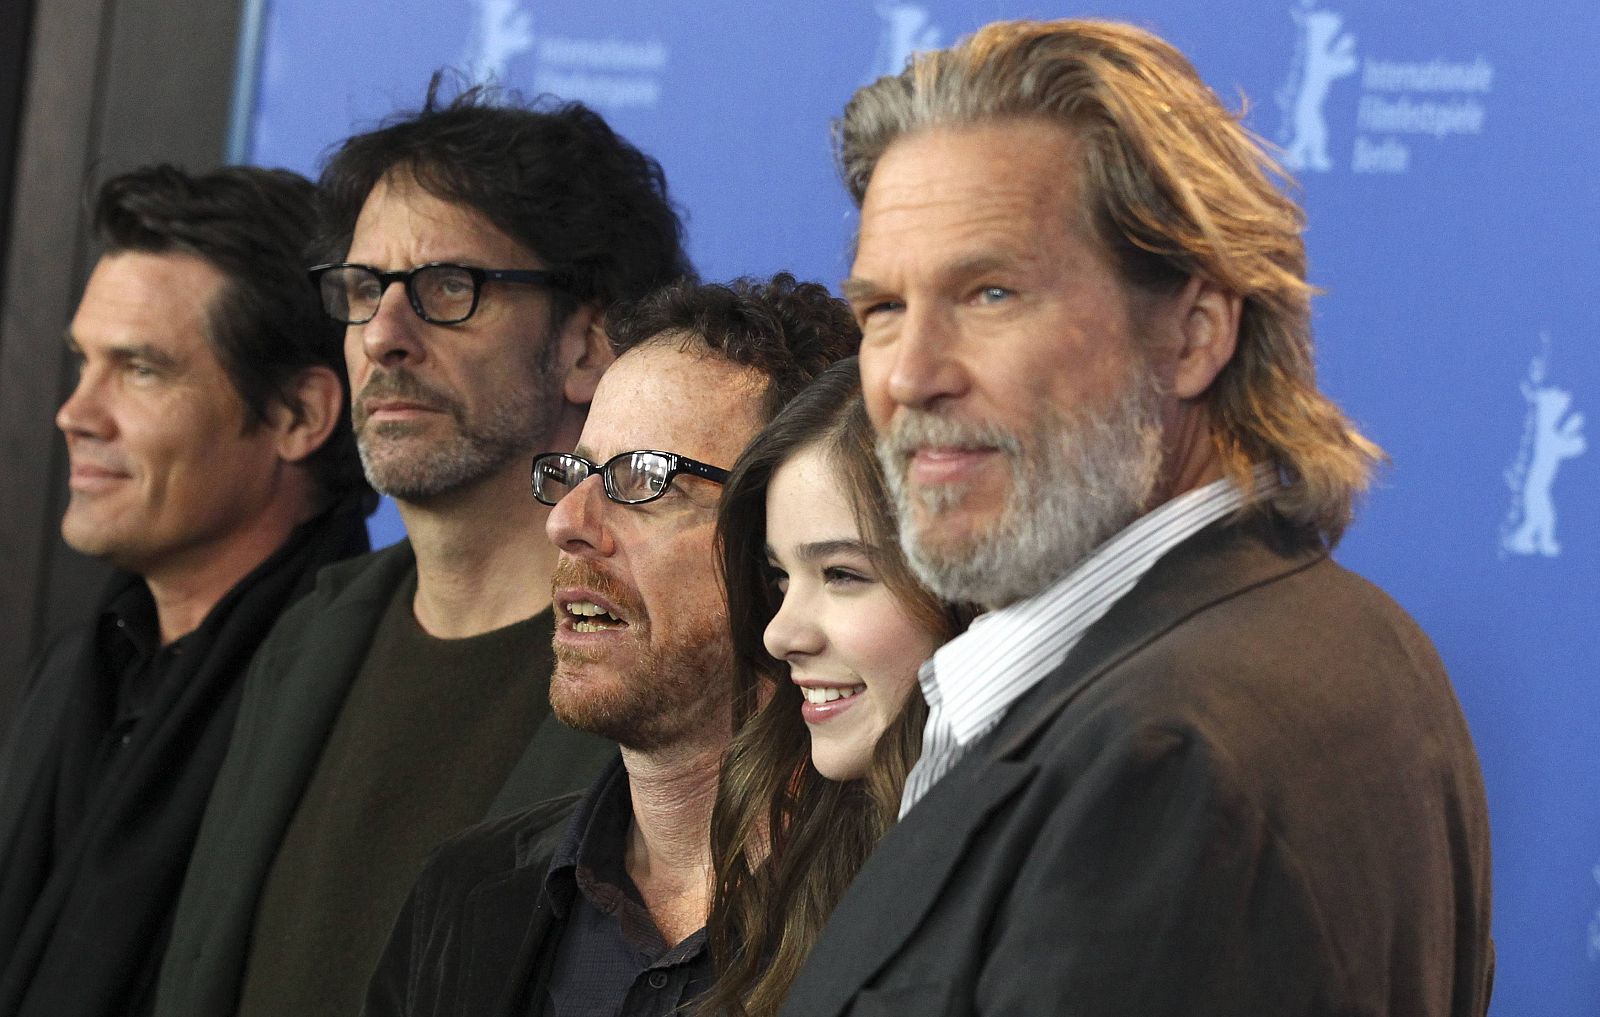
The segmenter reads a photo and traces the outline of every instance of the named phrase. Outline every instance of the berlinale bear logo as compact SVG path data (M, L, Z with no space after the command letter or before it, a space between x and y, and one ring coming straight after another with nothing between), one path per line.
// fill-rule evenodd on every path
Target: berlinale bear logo
M1284 123L1279 139L1285 141L1284 164L1291 170L1329 171L1333 166L1328 152L1328 130L1324 107L1334 81L1353 74L1358 67L1354 34L1340 32L1344 18L1333 11L1312 9L1313 0L1304 0L1300 8L1290 12L1301 31L1290 76L1276 97L1284 112Z
M905 68L908 60L916 52L936 49L940 44L940 29L932 23L928 10L919 4L879 1L875 7L881 21L880 33L872 71L869 80L900 74Z
M1556 538L1557 513L1553 495L1554 480L1562 463L1586 451L1583 413L1570 412L1572 392L1545 383L1549 367L1549 337L1543 336L1545 350L1531 360L1528 376L1519 384L1526 404L1523 439L1515 462L1504 475L1513 496L1512 507L1502 528L1500 546L1503 554L1558 556L1561 550Z
M473 0L474 11L470 33L461 57L461 65L472 80L481 82L492 81L505 83L510 60L533 49L534 41L531 14L521 8L517 0Z

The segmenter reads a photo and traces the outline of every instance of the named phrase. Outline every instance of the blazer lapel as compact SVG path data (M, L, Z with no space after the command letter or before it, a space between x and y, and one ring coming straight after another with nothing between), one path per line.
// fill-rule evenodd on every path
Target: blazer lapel
M881 842L835 909L811 957L796 980L783 1014L837 1014L905 943L940 896L972 836L992 814L1031 780L1038 766L1025 762L991 761L973 753L951 770ZM797 1001L804 1001L804 1011L796 1008Z
M1167 553L1103 618L1096 622L1052 673L1009 708L998 729L983 741L990 759L1014 759L1024 756L1031 742L1082 692L1124 660L1179 625L1219 603L1322 562L1328 557L1324 547L1295 538L1276 518L1257 515L1241 523L1223 521L1204 530Z

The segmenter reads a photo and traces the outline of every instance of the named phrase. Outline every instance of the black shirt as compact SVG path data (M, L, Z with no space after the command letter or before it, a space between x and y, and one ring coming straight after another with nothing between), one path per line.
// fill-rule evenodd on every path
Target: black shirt
M620 762L614 763L589 795L581 802L555 855L545 885L555 918L565 926L556 950L545 997L532 999L532 1017L666 1017L679 1011L709 988L713 975L704 929L668 948L625 868L625 851L632 810L627 775Z
M202 654L215 632L204 626L162 647L155 602L144 580L127 574L120 589L112 594L96 620L93 651L103 681L88 691L93 704L63 733L56 796L57 806L53 834L57 857L61 856L80 826L91 794L106 781L120 755L127 750L155 695L175 672L177 663L191 645L197 644Z

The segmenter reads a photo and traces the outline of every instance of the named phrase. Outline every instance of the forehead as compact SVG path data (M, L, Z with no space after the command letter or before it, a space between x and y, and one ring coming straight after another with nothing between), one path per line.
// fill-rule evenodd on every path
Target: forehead
M348 260L386 268L401 268L437 261L458 261L490 268L540 267L539 260L530 250L495 226L485 215L469 206L441 199L420 185L409 173L394 171L382 178L367 197L355 223Z
M775 548L806 542L860 539L859 527L844 485L847 481L843 472L835 467L820 445L814 443L802 449L775 469L767 493L767 539Z
M673 452L728 469L761 427L760 408L766 378L755 369L731 363L692 344L687 352L670 339L629 350L607 369L597 388L579 444L579 452L598 462L624 451L650 449Z
M892 144L878 162L863 200L855 272L860 275L883 265L917 265L952 254L1022 258L1057 257L1061 240L1087 237L1077 189L1078 146L1074 135L1063 126L1037 119L1015 119L962 128L932 128L903 137ZM916 233L917 243L906 244L907 234Z
M209 336L209 317L213 304L227 281L222 272L198 256L181 253L154 253L130 251L104 255L94 267L71 325L73 341L86 350L96 346L131 346L154 347L175 355L202 354L214 357Z

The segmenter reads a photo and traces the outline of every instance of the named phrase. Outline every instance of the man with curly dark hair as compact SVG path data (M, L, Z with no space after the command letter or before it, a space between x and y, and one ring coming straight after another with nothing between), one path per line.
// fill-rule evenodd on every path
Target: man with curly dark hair
M545 509L527 496L529 459L538 450L573 447L601 375L615 358L605 322L612 306L692 273L660 167L582 105L545 100L528 106L480 87L440 102L436 82L423 109L343 142L324 169L322 262L309 271L326 315L342 325L353 394L353 426L368 479L398 507L409 539L323 575L316 592L275 630L251 671L235 739L213 794L182 895L155 1006L164 1016L353 1014L396 912L432 846L474 821L586 786L615 747L566 729L550 717L550 577L557 554L544 535Z
M615 331L626 350L601 382L576 452L548 452L534 460L534 497L551 507L546 531L560 552L553 589L557 617L551 703L561 721L616 741L622 750L580 801L557 800L465 833L442 848L426 868L400 918L367 997L368 1017L459 1014L598 1013L667 1017L695 999L711 982L705 925L710 887L710 817L721 756L732 733L733 658L713 539L722 484L743 448L818 372L855 351L860 335L845 306L820 286L781 275L765 283L670 287L619 318Z

